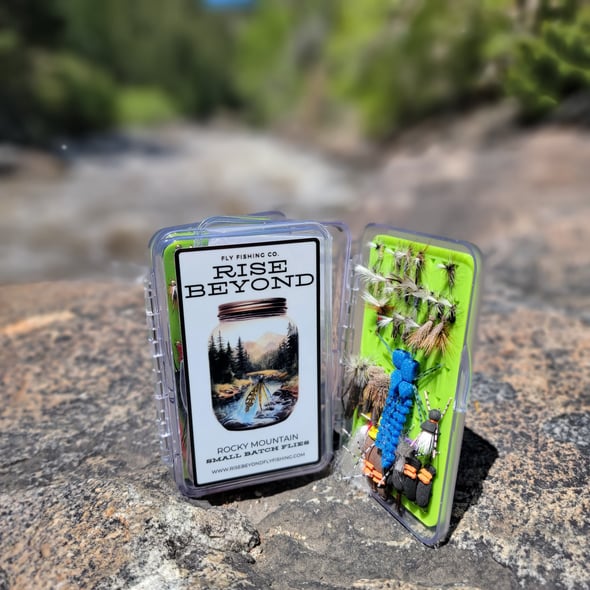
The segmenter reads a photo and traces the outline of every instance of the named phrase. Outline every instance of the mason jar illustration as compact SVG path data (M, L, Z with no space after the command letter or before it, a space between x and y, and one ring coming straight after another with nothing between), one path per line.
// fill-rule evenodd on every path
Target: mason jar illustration
M219 304L218 313L219 322L210 335L208 349L211 384L212 406L217 419L227 430L243 430L264 427L284 421L290 416L298 400L298 333L296 325L287 317L287 302L285 298L276 297Z

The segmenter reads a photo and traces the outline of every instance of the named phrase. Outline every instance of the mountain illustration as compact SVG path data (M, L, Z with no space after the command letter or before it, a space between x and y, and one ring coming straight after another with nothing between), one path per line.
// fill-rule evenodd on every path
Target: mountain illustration
M252 360L256 361L263 357L264 355L277 349L286 337L272 332L267 332L260 337L257 341L247 341L243 342L243 346Z

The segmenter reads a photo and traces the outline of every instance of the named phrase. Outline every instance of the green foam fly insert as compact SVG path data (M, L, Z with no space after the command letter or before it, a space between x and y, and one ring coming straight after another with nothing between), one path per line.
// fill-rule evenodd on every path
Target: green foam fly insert
M425 376L416 381L417 392L414 402L405 422L402 437L414 442L421 431L421 425L428 418L427 399L431 409L448 410L439 422L435 455L424 460L436 469L430 500L426 507L422 508L402 494L400 499L403 506L428 528L436 526L441 508L441 497L450 453L458 453L457 449L450 445L455 412L464 412L465 400L456 399L462 354L466 341L475 270L473 257L467 253L389 235L377 235L373 239L367 270L387 279L386 282L365 282L364 289L379 299L380 307L365 301L359 354L382 368L389 375L394 370L392 351L399 348L410 352L420 367L419 373ZM404 329L393 330L394 322L378 327L379 319L402 316L408 318ZM441 318L445 319L438 338L426 338ZM367 421L358 416L354 424L355 430ZM424 335L423 341L417 333L421 328ZM407 296L412 289L418 296ZM393 289L388 295L387 284Z

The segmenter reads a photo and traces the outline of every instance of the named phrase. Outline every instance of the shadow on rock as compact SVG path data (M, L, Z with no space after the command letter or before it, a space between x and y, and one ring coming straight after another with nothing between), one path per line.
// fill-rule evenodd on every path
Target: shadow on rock
M451 518L449 532L447 540L451 537L462 518L469 508L477 503L481 495L484 481L498 456L498 452L496 448L469 428L465 428L463 438Z
M330 465L320 472L296 477L291 477L281 480L271 482L264 484L202 497L201 501L207 501L213 506L222 506L229 503L271 497L277 494L302 488L316 481L327 477L330 473Z

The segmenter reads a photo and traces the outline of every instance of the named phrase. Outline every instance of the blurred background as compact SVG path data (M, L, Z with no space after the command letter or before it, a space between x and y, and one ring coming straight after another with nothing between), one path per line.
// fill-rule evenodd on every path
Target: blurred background
M588 288L590 272L575 259L590 247L587 226L590 216L590 4L581 0L362 0L125 0L2 0L0 7L0 283L69 278L137 280L147 266L147 242L156 229L217 214L237 214L278 208L290 216L345 220L356 234L370 221L475 241L518 289L536 288L547 295ZM550 262L563 255L576 272Z

